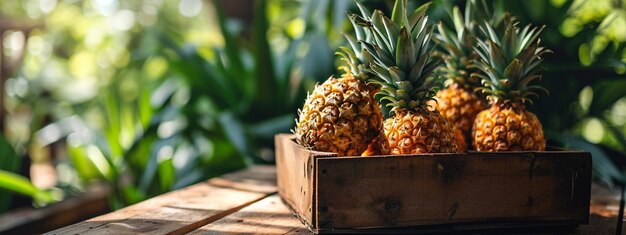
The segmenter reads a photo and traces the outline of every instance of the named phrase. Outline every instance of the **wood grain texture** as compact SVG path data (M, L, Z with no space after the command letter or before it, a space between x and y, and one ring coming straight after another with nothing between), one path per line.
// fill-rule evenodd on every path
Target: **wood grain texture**
M320 229L427 225L472 223L470 222L494 223L496 228L498 223L526 222L529 226L536 222L540 224L547 221L559 222L586 223L588 219L591 156L564 152L553 152L548 155L541 153L520 153L505 154L479 153L456 155L444 154L422 155L418 156L353 158L326 158L316 159L320 174L318 180L318 189L319 225Z
M316 194L314 185L316 184L315 180L316 178L315 159L325 157L335 157L337 154L306 150L295 143L293 134L280 134L275 137L276 151L276 162L278 191L283 200L292 208L296 211L302 221L309 226L317 226L313 212L318 211L315 207L314 198Z
M281 200L279 196L275 194L242 209L221 219L202 227L189 234L195 235L204 234L303 234L308 233L307 228L300 221Z
M156 197L111 213L53 231L47 234L179 234L185 233L214 221L257 201L276 191L275 182L275 171L273 166L256 166L248 169L216 178Z

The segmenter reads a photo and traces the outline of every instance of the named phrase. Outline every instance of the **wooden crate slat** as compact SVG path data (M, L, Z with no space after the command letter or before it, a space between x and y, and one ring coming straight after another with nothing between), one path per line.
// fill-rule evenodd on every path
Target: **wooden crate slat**
M309 232L304 225L300 221L281 200L277 193L265 198L221 219L200 228L190 233L195 235L204 234L294 234L305 234Z
M298 145L291 139L295 138L290 134L280 134L275 137L276 151L276 156L282 156L276 158L276 162L277 174L280 174L277 179L279 193L287 204L301 213L299 215L306 225L316 225L314 214L316 210L313 200L315 193L314 189L315 181L315 159L319 157L333 157L338 154L313 151L306 150Z
M154 234L173 233L178 234L188 232L218 219L276 192L275 181L275 171L273 166L255 166L248 169L229 174L175 191L158 196L120 210L47 233L50 234L124 234L143 233Z
M589 191L591 176L586 173L591 165L589 156L569 153L566 158L557 153L546 155L530 153L510 153L506 155L484 154L475 153L471 155L429 155L420 156L353 158L348 160L336 158L323 158L317 159L320 174L318 178L317 201L319 210L318 223L320 228L356 228L376 224L387 226L429 225L491 221L514 222L528 221L528 226L535 222L542 225L544 221L586 223L588 216Z

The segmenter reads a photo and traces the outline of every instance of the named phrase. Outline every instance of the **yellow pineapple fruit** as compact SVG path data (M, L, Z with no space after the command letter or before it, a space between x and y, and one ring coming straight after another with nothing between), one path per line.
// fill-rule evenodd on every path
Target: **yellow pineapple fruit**
M360 25L368 29L374 37L373 43L362 42L364 55L370 63L370 68L377 75L370 78L371 82L380 86L380 91L376 94L379 101L391 108L391 116L384 121L384 132L385 138L381 138L381 149L386 150L383 154L412 154L441 152L446 153L452 153L457 151L454 129L439 112L428 107L427 101L432 100L439 86L433 72L441 63L432 57L433 45L431 41L432 29L425 14L427 4L421 7L409 16L406 11L407 0L397 0L394 8L392 20L384 16L382 12L377 10L369 20L357 15L352 15Z
M507 103L501 102L496 102L488 109L478 114L475 124L476 129L474 132L474 145L477 151L513 151L534 150L541 151L545 149L545 143L542 126L538 119L533 113L526 111L523 104L514 102Z
M355 27L356 38L350 35L345 35L350 44L351 48L341 47L337 53L345 64L341 68L346 72L339 78L331 77L320 85L316 85L314 91L309 94L301 110L299 110L294 131L297 141L300 145L313 150L331 152L335 152L340 156L359 156L367 149L373 139L377 137L382 130L383 117L379 104L374 97L377 87L365 83L370 73L361 54L361 45L358 41L369 41L369 33L360 27ZM367 10L360 5L362 13L367 14ZM374 152L369 154L378 154Z
M454 7L450 16L454 27L447 27L442 23L439 24L434 38L438 45L439 51L446 65L441 67L440 71L446 79L446 88L437 92L435 105L440 112L445 117L457 128L461 131L465 139L470 140L472 126L475 118L478 113L488 108L487 101L475 92L476 88L481 87L480 78L471 75L481 71L471 65L479 58L474 49L480 36L478 24L486 21L491 25L497 26L501 21L500 15L491 11L485 1L469 0L466 3L464 17L458 7Z
M455 133L457 148L457 152L462 153L468 150L468 145L465 137L459 128L455 128Z
M518 22L515 18L507 16L505 20L505 27L498 31L488 24L481 25L481 29L488 38L483 41L479 41L479 46L475 49L481 59L476 65L485 75L480 75L483 85L480 89L487 97L491 104L490 108L478 114L473 125L473 147L479 151L541 151L545 149L545 141L542 126L537 117L525 109L525 102L532 103L529 96L536 96L539 91L547 92L543 87L529 84L540 78L538 72L538 66L543 60L542 56L551 51L539 46L540 40L538 36L543 28L539 28L529 25L520 30Z

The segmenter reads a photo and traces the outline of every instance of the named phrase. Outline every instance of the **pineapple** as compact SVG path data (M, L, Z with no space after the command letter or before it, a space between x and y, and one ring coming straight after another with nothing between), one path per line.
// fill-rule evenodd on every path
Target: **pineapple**
M380 91L376 94L380 102L391 108L392 116L386 119L383 124L385 138L381 138L380 148L384 154L412 154L441 152L448 153L456 152L457 148L454 129L440 113L428 107L427 101L432 100L438 88L437 79L433 76L433 72L440 65L440 61L434 60L432 56L433 48L431 40L432 29L425 14L427 4L421 7L408 17L406 10L407 0L398 0L395 5L392 20L384 16L381 11L376 10L370 19L356 15L352 16L359 25L368 28L375 39L370 43L361 41L364 56L370 63L371 70L377 75L371 77L370 82L381 86Z
M354 156L359 155L366 150L369 144L380 132L382 124L382 114L378 104L374 98L374 94L362 79L349 72L338 78L330 78L320 85L316 86L313 92L308 95L302 110L299 110L295 128L296 140L301 146L318 151L335 152L340 156Z
M491 105L489 109L481 112L477 115L473 127L473 147L479 151L540 151L545 149L545 141L541 124L535 115L525 109L525 102L532 103L530 96L538 96L538 92L542 91L548 93L545 89L537 85L529 84L541 77L537 72L538 66L543 60L542 56L551 51L539 46L540 40L538 36L543 29L529 25L520 30L518 21L514 18L506 15L503 30L497 30L488 24L481 25L481 29L488 39L479 42L475 49L481 59L475 66L486 75L478 75L482 80L483 85L480 89L487 97Z
M490 25L496 25L500 22L496 14L491 15L486 3L482 0L482 7L478 4L477 0L468 0L465 9L465 18L462 17L458 7L453 7L451 18L454 24L454 28L449 28L440 23L435 34L435 41L439 42L439 46L445 65L440 70L446 79L446 88L437 92L435 105L444 117L462 132L464 139L470 139L472 125L477 114L482 111L488 108L486 100L475 92L476 88L480 87L480 78L471 75L480 71L471 65L479 58L473 49L477 44L477 36L479 36L478 22L488 21Z
M368 155L379 154L376 150L367 150L369 145L382 131L383 116L379 104L374 97L377 87L366 83L367 78L370 74L361 54L362 47L357 41L370 41L372 36L354 23L356 38L346 34L345 36L350 43L351 48L341 47L337 54L346 65L339 67L346 72L339 78L331 77L321 84L316 86L313 92L309 94L302 109L298 111L298 117L294 131L297 143L307 148L319 151L335 152L340 156L357 156L363 154ZM359 4L362 14L368 14L367 10Z

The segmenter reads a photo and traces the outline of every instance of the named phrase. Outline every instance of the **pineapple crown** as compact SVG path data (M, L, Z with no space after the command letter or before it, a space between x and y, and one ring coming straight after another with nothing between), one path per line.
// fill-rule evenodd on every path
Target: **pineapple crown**
M466 88L471 89L480 86L480 80L470 74L479 71L475 68L471 68L471 64L478 59L478 55L475 53L474 49L480 36L479 27L479 23L485 21L491 25L497 27L502 20L502 15L499 11L491 10L485 0L468 0L466 3L464 16L462 16L459 8L455 6L449 16L453 24L452 29L440 22L438 25L434 39L438 44L438 53L440 53L445 63L440 70L443 75L447 78L447 82L454 82Z
M345 70L345 74L352 74L361 79L368 80L368 79L372 73L368 66L369 63L361 52L364 48L360 42L372 42L373 38L369 30L365 30L363 27L359 26L353 17L352 18L349 13L349 18L354 30L354 36L344 33L344 36L349 43L350 47L340 46L338 51L335 54L339 56L344 65L340 66L339 69ZM364 6L357 2L356 3L360 11L363 16L369 16L371 14Z
M480 59L474 66L485 74L473 74L481 79L482 87L476 89L485 94L492 103L501 102L508 103L512 102L521 103L528 102L532 104L530 96L534 96L538 97L538 92L543 92L548 93L546 89L538 85L529 85L532 81L542 78L538 71L538 66L543 60L543 55L551 52L549 49L539 46L540 40L539 35L545 26L539 28L528 25L521 30L519 26L519 21L515 18L505 13L504 22L504 26L502 30L496 30L492 25L487 22L480 26L481 31L487 36L487 39L478 41L478 46L474 48Z
M407 0L397 0L394 6L392 18L388 18L379 10L375 10L370 18L365 14L361 16L352 13L351 20L358 25L369 31L372 37L371 42L360 40L362 49L361 53L365 60L370 62L369 64L371 71L375 76L370 77L369 82L379 85L380 89L376 96L382 104L391 107L391 112L396 112L400 109L416 111L427 108L427 101L432 100L437 90L441 88L441 84L432 75L434 70L440 65L440 61L431 56L434 48L431 39L433 28L428 22L428 18L425 13L429 4L423 5L408 16L407 11Z

